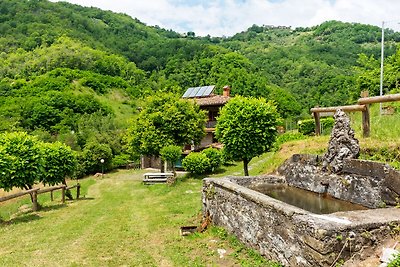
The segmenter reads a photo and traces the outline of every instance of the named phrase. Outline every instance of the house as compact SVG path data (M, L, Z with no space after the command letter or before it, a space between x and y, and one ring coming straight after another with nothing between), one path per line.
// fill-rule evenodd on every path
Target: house
M200 106L200 109L205 110L208 117L205 128L206 134L203 138L198 146L193 147L189 146L185 146L185 151L192 150L201 150L210 146L220 148L221 144L216 141L215 134L215 127L217 122L216 119L219 115L220 109L229 101L230 97L230 87L228 86L223 87L223 95L215 95L214 90L215 86L204 86L202 87L196 87L187 89L187 90L183 96L183 98L190 99L194 99L196 103Z
M200 107L200 109L205 110L208 117L205 128L206 134L202 139L199 145L195 146L189 144L184 147L184 155L186 155L192 151L199 151L211 146L216 148L220 148L223 146L219 143L218 143L215 137L215 127L217 122L216 119L219 115L219 110L229 101L230 97L230 87L226 85L223 89L223 95L216 95L214 92L215 86L211 86L207 86L197 87L188 88L182 98L194 100ZM141 168L160 168L161 164L161 159L158 157L141 156ZM176 167L181 167L181 162L178 162Z

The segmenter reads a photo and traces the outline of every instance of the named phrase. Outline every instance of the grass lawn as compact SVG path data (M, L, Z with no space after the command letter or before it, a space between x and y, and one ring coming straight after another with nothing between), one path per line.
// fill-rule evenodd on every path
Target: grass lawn
M91 178L82 180L84 199L69 201L64 205L58 201L50 202L48 194L39 196L43 207L41 211L23 213L16 216L7 217L11 210L29 200L24 199L12 202L5 202L0 205L0 214L5 222L0 223L0 266L167 266L278 266L270 263L252 250L246 248L233 237L220 228L212 227L202 234L196 233L186 237L180 236L179 227L187 225L199 225L201 218L201 194L202 180L181 178L175 186L159 185L144 186L141 182L143 171L124 170L109 174L102 178L95 180ZM226 254L221 258L217 249L226 249Z

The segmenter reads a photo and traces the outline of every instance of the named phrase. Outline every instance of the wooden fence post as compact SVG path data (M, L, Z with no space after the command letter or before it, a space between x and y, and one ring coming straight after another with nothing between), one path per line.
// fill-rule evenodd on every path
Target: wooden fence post
M50 190L51 201L54 201L53 193L53 189L51 192Z
M365 109L366 110L362 111L362 120L363 136L364 138L370 136L370 119L369 108L369 104L365 104ZM361 94L361 98L366 98L369 96L369 92L367 91L362 91Z
M315 133L318 137L321 133L321 127L320 120L320 116L318 112L313 112L313 114L315 121Z
M65 194L66 188L64 185L62 188L62 203L65 203Z
M81 186L78 182L77 187L77 194L76 199L79 199L80 195L80 190Z
M37 193L36 189L35 191L32 192L32 209L33 211L37 211L38 209Z

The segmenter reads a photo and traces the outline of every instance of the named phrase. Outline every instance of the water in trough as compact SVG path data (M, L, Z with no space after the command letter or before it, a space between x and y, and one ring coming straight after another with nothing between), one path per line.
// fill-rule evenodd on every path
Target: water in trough
M298 207L316 214L327 214L336 212L340 211L363 210L368 208L361 205L355 204L350 202L337 199L329 195L322 193L316 193L306 190L295 187L282 184L278 185L274 184L264 184L250 187L250 189L254 190L289 204Z

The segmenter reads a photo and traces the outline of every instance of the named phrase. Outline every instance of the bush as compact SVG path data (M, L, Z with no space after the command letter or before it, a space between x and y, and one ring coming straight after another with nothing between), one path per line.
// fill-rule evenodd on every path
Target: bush
M313 119L308 119L306 120L302 120L298 122L298 129L299 133L303 134L304 135L310 135L315 132L315 120Z
M321 125L322 131L320 132L324 135L326 134L328 135L330 134L335 122L334 118L330 117L326 118L321 119Z
M219 168L222 162L222 153L218 149L212 148L211 147L206 149L201 152L202 153L206 155L210 162L209 169L208 167L207 172L212 172Z
M197 175L205 173L210 167L210 161L206 154L197 152L192 152L182 160L182 165L185 170L188 171L193 174L197 174Z
M304 135L310 135L315 133L315 120L313 119L306 119L308 120L303 120L298 122L298 132ZM330 117L326 118L321 118L320 121L322 130L322 134L329 134L331 130L334 125L334 119Z
M112 168L116 168L123 167L127 166L131 160L129 155L127 154L119 154L121 155L116 155L112 160Z
M93 142L89 142L91 143L86 144L84 149L80 157L81 162L78 162L83 166L78 167L78 171L86 174L90 174L107 171L112 168L112 151L108 144L101 144ZM104 163L101 162L102 158L104 161Z

